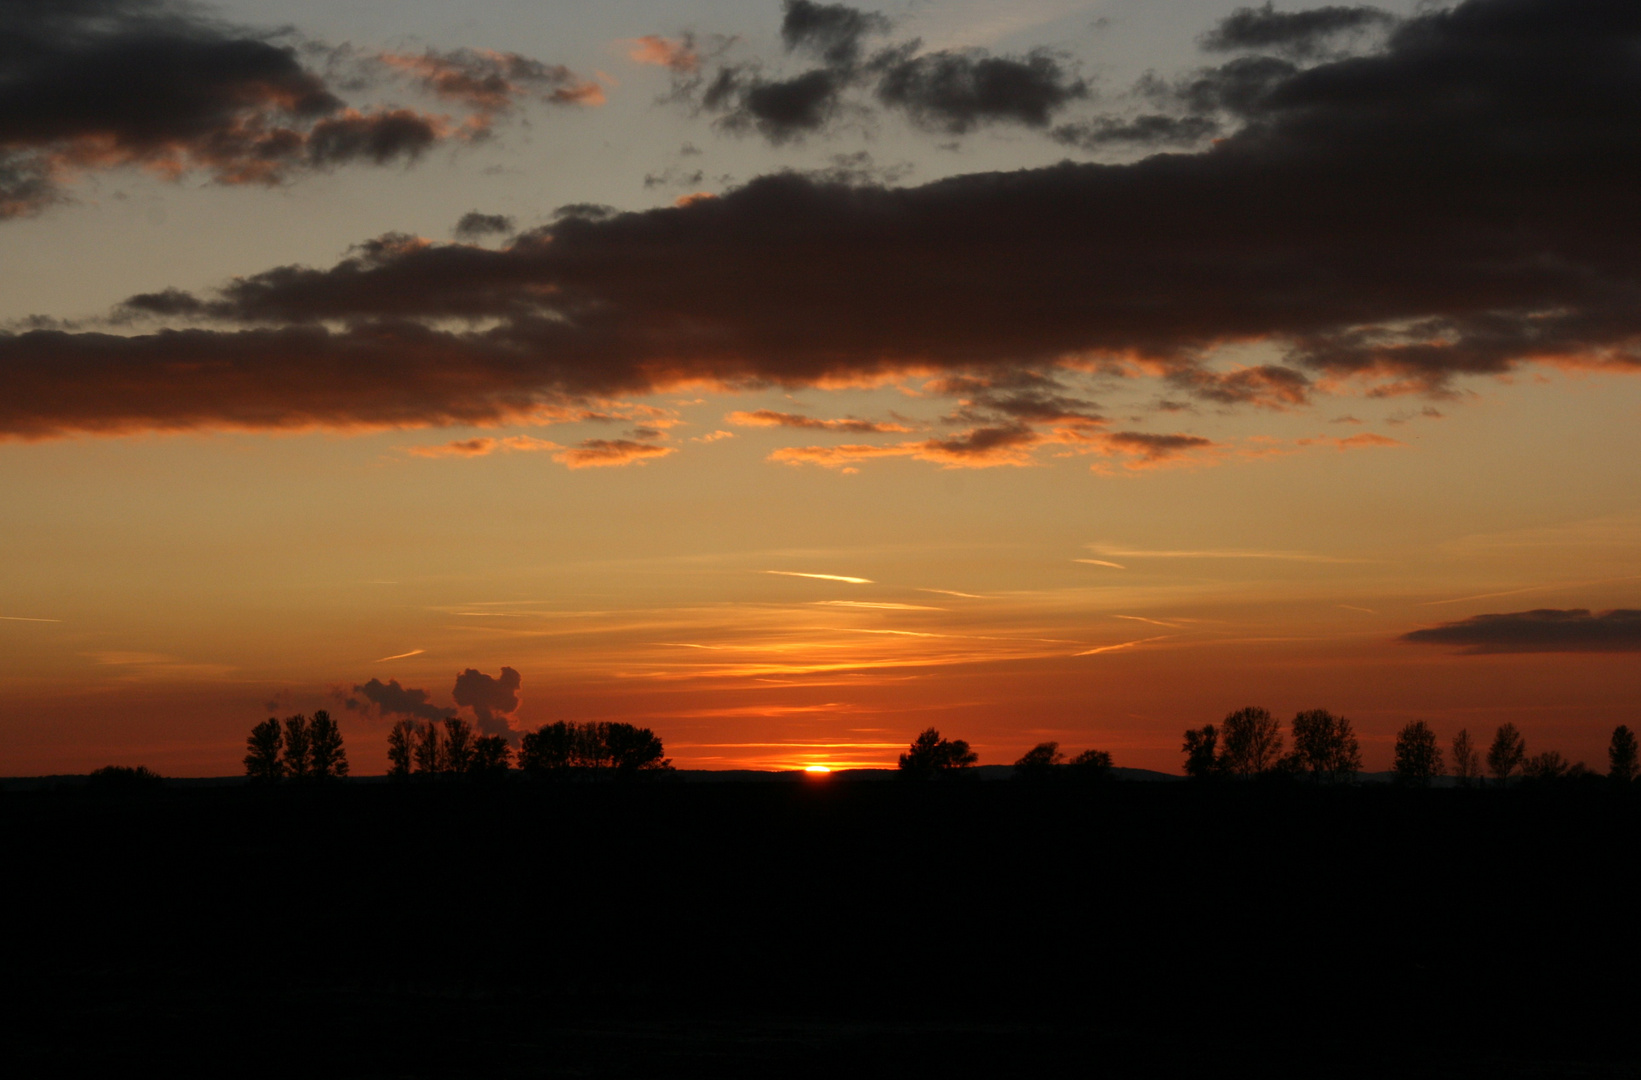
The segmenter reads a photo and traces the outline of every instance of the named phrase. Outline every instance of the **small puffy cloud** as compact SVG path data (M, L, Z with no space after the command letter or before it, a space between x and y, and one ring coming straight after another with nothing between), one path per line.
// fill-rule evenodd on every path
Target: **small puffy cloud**
M444 52L430 49L419 55L384 53L378 58L385 66L411 75L423 88L441 98L457 103L484 117L505 111L523 99L532 97L556 105L602 105L606 99L598 82L581 77L563 65L553 65L515 53L463 48Z
M397 680L390 680L385 684L373 677L368 683L353 686L353 693L361 697L346 699L346 707L351 710L374 714L383 719L409 718L414 720L437 721L455 714L455 709L433 705L426 690L402 687Z
M453 691L453 698L457 704L473 710L479 728L486 734L509 734L512 729L509 716L519 708L520 700L521 676L515 669L503 666L499 677L494 677L472 668L466 669L457 676Z
M453 235L459 240L470 242L494 235L507 235L514 231L515 222L511 216L496 214L486 214L475 211L470 211L462 216L453 230Z
M1529 611L1480 615L1404 634L1400 640L1413 643L1463 646L1467 655L1498 653L1641 652L1641 610L1616 609L1594 614L1589 609L1537 609Z
M1039 49L1021 58L992 56L979 51L967 52L942 51L930 54L909 56L886 65L876 93L883 103L903 110L919 125L949 134L963 134L984 123L1009 122L1028 127L1047 127L1053 114L1069 103L1090 96L1086 82L1073 76L1055 54Z
M837 446L787 447L769 454L768 461L795 465L810 464L852 471L844 466L876 458L903 457L940 464L948 468L981 468L1030 465L1030 450L1044 439L1040 434L1023 425L1014 427L979 428L945 439L935 438L884 445L849 444Z

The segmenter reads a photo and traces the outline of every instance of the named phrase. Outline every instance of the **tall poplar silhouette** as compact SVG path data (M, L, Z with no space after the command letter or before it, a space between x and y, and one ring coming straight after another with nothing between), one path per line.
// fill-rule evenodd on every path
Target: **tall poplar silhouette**
M1608 777L1616 783L1625 784L1631 783L1636 777L1638 769L1637 739L1627 726L1621 724L1613 731L1608 750L1609 770Z
M472 765L474 748L472 727L466 721L458 716L449 716L444 719L443 752L442 770L458 775L468 773Z
M389 732L387 740L388 766L387 776L391 779L405 779L411 776L417 727L415 723L408 719L401 719L395 723Z
M283 730L278 720L271 717L252 729L247 739L247 753L243 761L247 775L253 782L272 783L280 780L284 772L280 754L283 743Z
M342 778L348 774L349 766L342 736L339 727L326 710L317 710L309 723L311 775L315 780L322 781Z
M311 736L308 719L305 715L298 714L287 718L284 722L284 746L282 760L286 777L295 780L304 780L309 778L312 768L312 751Z
M1507 784L1513 773L1525 763L1527 755L1524 739L1512 723L1507 722L1498 728L1486 759L1488 769L1500 786Z
M1471 740L1466 729L1461 729L1452 741L1451 750L1453 776L1460 787L1473 787L1482 777L1482 769L1479 754Z
M413 757L416 772L431 778L443 771L444 763L443 742L440 736L439 726L435 723L430 722L424 725L419 725L416 730Z

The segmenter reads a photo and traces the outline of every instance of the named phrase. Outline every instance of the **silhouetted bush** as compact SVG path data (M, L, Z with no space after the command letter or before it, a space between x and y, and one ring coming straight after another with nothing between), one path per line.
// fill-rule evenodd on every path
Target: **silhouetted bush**
M1562 780L1568 776L1570 767L1558 751L1546 751L1527 758L1522 762L1522 778L1541 783Z
M1413 721L1402 728L1396 738L1393 768L1397 783L1407 786L1428 786L1433 778L1442 774L1441 750L1438 745L1435 733L1425 721Z
M910 745L908 751L899 756L898 767L904 777L932 777L971 768L979 759L964 740L945 740L935 728L929 728L918 735Z
M87 789L100 792L118 792L153 790L163 786L163 777L145 766L136 767L109 765L95 770L87 776Z

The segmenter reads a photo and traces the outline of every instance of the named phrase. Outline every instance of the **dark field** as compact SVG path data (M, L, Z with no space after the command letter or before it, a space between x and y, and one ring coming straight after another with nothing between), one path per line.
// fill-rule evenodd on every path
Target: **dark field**
M860 1074L1161 1075L1241 1067L1306 1076L1638 1076L1636 879L1641 799L1601 787L1491 792L1119 783L1080 787L999 782L825 783L343 785L332 789L168 788L151 792L37 791L0 794L6 916L4 1034L8 1076L143 1069L354 1076L830 1076Z

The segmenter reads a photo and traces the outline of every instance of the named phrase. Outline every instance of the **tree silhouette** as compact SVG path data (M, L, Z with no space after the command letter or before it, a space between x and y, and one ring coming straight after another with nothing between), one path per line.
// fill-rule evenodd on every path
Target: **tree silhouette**
M670 759L664 759L663 741L649 729L618 722L604 725L603 739L611 766L621 775L630 775L634 773L671 770Z
M1221 763L1217 752L1218 730L1211 724L1199 729L1190 729L1185 732L1185 740L1182 750L1186 757L1185 766L1186 775L1194 779L1203 780L1218 776L1221 770Z
M1347 718L1318 709L1299 712L1292 722L1294 745L1294 762L1301 768L1309 771L1314 779L1328 782L1351 781L1362 767L1359 743Z
M1109 779L1112 761L1110 752L1093 749L1088 749L1072 758L1067 767L1073 777L1083 781L1095 781Z
M407 779L411 774L413 762L417 728L416 724L408 719L401 719L395 723L389 732L387 741L389 766L387 774L390 779Z
M1635 779L1638 769L1637 739L1627 726L1620 725L1613 732L1608 750L1609 769L1608 777L1616 783L1627 784Z
M444 719L443 751L442 770L458 775L465 774L471 770L474 749L472 728L466 721L458 716L449 716Z
M1514 771L1524 763L1527 755L1524 739L1512 723L1507 722L1498 728L1494 740L1487 754L1487 766L1498 784L1505 786Z
M271 717L253 728L247 739L247 753L243 761L247 775L253 782L270 783L279 781L285 772L279 755L283 744L283 731L278 720Z
M346 777L349 768L342 736L339 727L326 710L317 710L313 716L308 728L312 777L319 782Z
M430 779L438 775L444 768L444 748L437 724L430 722L416 727L413 754L413 759L416 772Z
M1454 777L1460 787L1470 787L1479 781L1482 774L1481 764L1478 752L1473 745L1466 729L1461 729L1452 741L1451 750Z
M512 751L503 735L483 735L474 740L472 757L468 771L473 775L485 777L498 775L508 770Z
M537 777L565 772L571 767L577 740L577 732L574 725L561 721L544 725L534 732L528 732L521 737L518 758L519 768L528 774Z
M1402 728L1396 738L1393 768L1397 783L1409 786L1428 786L1431 780L1442 773L1441 753L1434 731L1423 721L1413 721Z
M295 780L305 780L310 776L312 765L312 751L311 736L307 716L298 714L287 718L284 722L284 745L282 761L286 777Z
M970 750L965 740L944 740L936 729L930 727L918 735L909 746L908 752L899 755L898 766L904 776L934 776L972 767L978 759L978 755Z
M1063 763L1064 757L1059 750L1059 744L1053 740L1037 744L1014 763L1014 778L1022 780L1039 781L1052 778L1058 766Z
M1283 742L1278 721L1267 709L1250 706L1229 714L1222 723L1220 730L1220 765L1223 770L1233 775L1246 777L1268 772L1276 768L1280 762Z
M519 768L534 777L577 775L589 775L596 778L608 773L621 777L672 771L670 759L665 759L663 742L652 730L625 723L588 722L580 725L560 721L524 735L520 740Z
M163 777L145 766L136 767L109 765L94 770L87 776L87 787L92 790L110 792L138 791L157 789L163 785Z
M1525 778L1541 782L1549 782L1566 778L1569 772L1569 766L1560 753L1552 750L1543 752L1525 759L1522 763L1522 773Z

